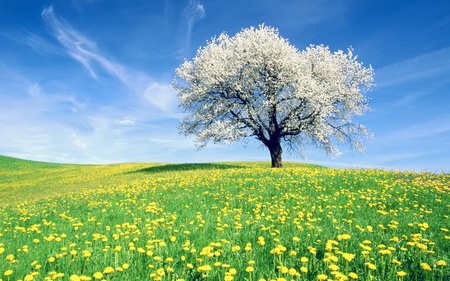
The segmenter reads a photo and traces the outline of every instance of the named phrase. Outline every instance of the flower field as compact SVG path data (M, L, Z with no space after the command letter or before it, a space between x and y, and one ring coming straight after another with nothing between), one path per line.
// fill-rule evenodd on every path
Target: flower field
M195 164L152 164L146 163L107 165L66 165L43 163L0 157L0 280L251 280L450 280L450 174L415 173L375 170L343 170L288 162L283 169L272 169L267 162L242 162Z

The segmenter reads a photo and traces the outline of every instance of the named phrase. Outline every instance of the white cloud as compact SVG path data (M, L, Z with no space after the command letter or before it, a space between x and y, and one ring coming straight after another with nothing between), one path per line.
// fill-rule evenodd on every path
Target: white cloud
M29 92L32 97L39 97L41 94L41 90L38 84L36 83L34 84L33 85L29 87Z
M124 69L121 65L113 63L100 54L94 41L88 39L85 35L75 29L63 19L60 20L56 17L52 5L42 11L41 15L44 20L49 26L51 28L56 39L65 47L68 54L83 65L94 79L98 79L98 75L94 69L99 66L104 70L119 79L125 83L127 82L124 76Z
M206 17L205 9L203 5L198 1L190 0L188 6L185 7L182 14L182 28L183 40L182 45L183 43L182 49L178 51L182 56L186 57L190 55L190 45L192 33L193 28L196 22L200 21Z
M42 17L46 23L50 26L55 37L65 48L68 54L74 59L84 66L93 79L99 80L98 72L101 70L105 71L115 78L122 82L134 94L134 98L142 98L154 107L153 110L157 109L159 118L164 117L174 118L174 113L176 110L177 99L175 94L168 84L163 82L157 82L154 78L143 73L111 61L102 55L95 42L74 28L63 19L58 19L55 14L51 6L42 11ZM193 4L196 8L190 8L189 21L193 24L197 19L203 8L200 4L196 2L198 4ZM198 12L190 11L193 9Z
M121 120L115 120L114 123L122 125L131 125L131 126L136 124L136 122L137 121L128 119L125 119Z
M378 69L375 70L376 74L375 78L377 84L377 88L391 86L417 80L444 75L448 75L450 72L450 47L446 47L438 50L427 53Z
M147 88L144 93L144 98L151 104L155 106L164 112L174 114L177 108L178 100L176 93L172 88L168 85L161 84L157 82L152 82Z
M401 128L387 135L379 137L377 140L377 144L391 145L395 143L399 144L407 142L418 139L422 139L425 138L431 140L441 135L450 133L450 123L447 121L450 120L450 115L446 114L445 115L439 116L427 121L411 125L411 126Z

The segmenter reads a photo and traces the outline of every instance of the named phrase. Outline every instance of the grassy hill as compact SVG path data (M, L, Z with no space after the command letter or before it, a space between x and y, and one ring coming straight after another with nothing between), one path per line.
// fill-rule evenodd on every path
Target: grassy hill
M0 253L0 279L5 280L229 280L342 280L346 278L362 280L449 280L450 248L450 174L440 174L392 172L377 170L345 170L298 163L286 163L283 169L271 169L268 162L241 162L193 164L133 163L110 165L69 165L35 162L0 156Z

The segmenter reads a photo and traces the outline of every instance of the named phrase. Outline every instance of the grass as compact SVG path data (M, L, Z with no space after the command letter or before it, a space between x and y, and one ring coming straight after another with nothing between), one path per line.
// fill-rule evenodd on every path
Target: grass
M376 170L346 170L296 163L286 163L283 169L271 169L267 162L245 162L190 164L162 164L134 163L111 165L66 165L27 161L0 156L0 280L240 280L450 280L450 211L450 174L411 173Z

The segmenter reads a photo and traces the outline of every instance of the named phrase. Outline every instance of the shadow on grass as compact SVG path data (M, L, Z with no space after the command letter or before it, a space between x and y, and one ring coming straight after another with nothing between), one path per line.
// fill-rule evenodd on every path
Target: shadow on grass
M204 170L209 170L218 169L222 170L227 169L246 168L245 167L234 165L227 164L205 163L187 163L185 164L166 164L158 166L154 166L137 170L129 172L130 174L135 173L153 173L170 172L183 171Z

